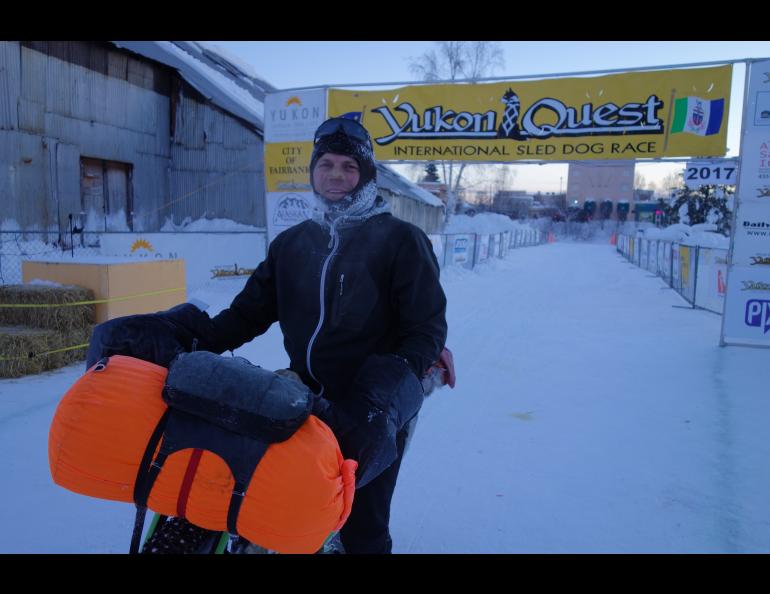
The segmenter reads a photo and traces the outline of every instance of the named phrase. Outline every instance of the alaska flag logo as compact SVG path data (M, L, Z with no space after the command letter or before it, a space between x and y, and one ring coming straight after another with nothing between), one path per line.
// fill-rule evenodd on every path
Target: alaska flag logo
M363 113L361 112L348 112L337 117L339 117L353 120L359 123L361 122L362 117Z

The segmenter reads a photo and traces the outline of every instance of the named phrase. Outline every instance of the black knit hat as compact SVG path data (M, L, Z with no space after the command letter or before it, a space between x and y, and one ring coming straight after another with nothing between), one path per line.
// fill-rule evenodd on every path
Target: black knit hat
M310 164L310 180L312 186L313 171L318 161L324 154L329 153L343 155L355 159L359 166L360 179L358 184L350 194L354 194L372 180L376 181L376 169L371 140L368 133L364 127L356 121L348 118L331 118L320 125L316 132Z

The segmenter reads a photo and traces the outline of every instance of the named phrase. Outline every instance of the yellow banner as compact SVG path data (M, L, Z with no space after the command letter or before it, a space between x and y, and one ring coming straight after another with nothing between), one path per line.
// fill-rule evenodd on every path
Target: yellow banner
M309 166L313 145L312 140L305 142L295 142L269 143L264 145L265 165L265 179L268 192L291 190L310 190Z
M667 156L690 156L717 157L725 154L732 65L710 68L628 73L593 77L501 82L486 84L448 84L403 87L385 91L354 91L329 89L328 117L347 114L360 117L372 136L377 160L442 160L507 162L521 160L557 161L653 158Z

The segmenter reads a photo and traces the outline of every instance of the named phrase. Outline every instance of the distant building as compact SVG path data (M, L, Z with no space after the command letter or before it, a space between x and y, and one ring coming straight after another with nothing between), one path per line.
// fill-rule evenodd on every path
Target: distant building
M554 218L560 218L564 216L566 212L566 194L562 193L544 193L538 192L534 194L534 202L530 210L529 215L534 218L541 218L545 217Z
M443 232L445 207L441 200L436 196L400 175L382 163L376 165L378 188L381 194L389 203L394 216L410 222L421 228L426 234L435 234Z
M654 201L654 190L650 190L634 189L634 202L649 202Z
M534 203L534 195L528 193L524 191L498 191L494 196L491 211L506 215L513 218L526 218L529 214L530 210Z
M634 203L634 192L633 188L635 164L626 162L618 163L570 163L566 196L567 206L571 208L576 207L582 210L586 201L591 200L598 206L607 199L613 203L611 219L617 219L617 203L622 201Z

